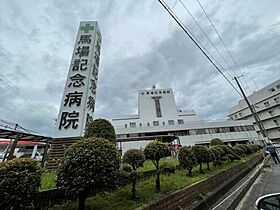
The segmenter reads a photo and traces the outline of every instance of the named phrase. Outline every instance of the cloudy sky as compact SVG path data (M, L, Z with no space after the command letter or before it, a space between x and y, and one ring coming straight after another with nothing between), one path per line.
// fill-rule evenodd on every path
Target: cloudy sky
M80 20L98 20L103 38L97 95L95 118L102 117L109 119L114 116L137 113L137 91L155 86L162 88L173 88L178 106L183 109L193 109L205 119L219 119L226 118L228 109L237 103L240 97L221 75L216 70L170 17L157 0L144 0L140 1L130 0L79 0L47 0L0 0L0 118L8 121L17 123L26 128L53 136L55 120L60 105L78 28ZM181 0L186 6L232 68L229 68L205 37L182 6L179 0L165 0L183 22L225 70L225 74L233 82L231 77L242 74L241 83L248 94L280 78L280 5L278 0L244 0L240 1L228 0L223 1L215 0L210 1L200 0L205 9L239 66L240 70L235 66L199 6L196 0Z

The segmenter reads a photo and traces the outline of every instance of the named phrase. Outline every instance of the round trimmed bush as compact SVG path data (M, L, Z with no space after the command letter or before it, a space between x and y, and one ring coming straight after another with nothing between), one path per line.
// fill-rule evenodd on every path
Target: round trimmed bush
M161 158L165 157L170 156L170 148L165 144L161 142L157 141L152 141L145 147L144 151L145 157L147 160L151 160L155 166L157 170L156 185L156 192L159 192L160 190L160 169L159 162Z
M34 205L34 199L39 190L41 184L41 180L42 170L37 161L33 159L27 158L17 158L0 164L0 198L1 200L0 205L0 209L25 209L29 207Z
M104 138L100 138L92 137L92 138L81 140L77 142L68 148L64 156L61 166L59 167L57 181L57 187L61 187L66 191L77 194L79 199L79 209L84 209L85 200L88 195L89 191L91 187L97 187L111 186L116 184L116 173L120 166L120 158L116 147L110 142Z
M84 138L88 138L93 137L102 138L106 139L115 144L116 142L116 136L114 128L110 122L108 120L104 119L97 119L88 124L85 130L84 137Z
M222 140L218 138L215 138L211 140L210 144L211 146L224 145L224 144Z
M194 166L195 166L197 161L193 153L193 151L190 147L184 146L180 148L178 156L179 162L180 167L181 167L188 170L188 175L191 176L192 176L192 170Z
M192 149L194 156L199 164L200 164L200 173L203 173L202 167L202 163L205 162L207 162L209 158L209 153L206 147L200 145L196 145L192 147Z

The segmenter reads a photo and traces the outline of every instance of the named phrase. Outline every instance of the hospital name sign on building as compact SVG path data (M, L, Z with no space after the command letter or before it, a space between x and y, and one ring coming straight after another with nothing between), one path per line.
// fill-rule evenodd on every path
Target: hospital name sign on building
M100 57L101 43L102 38L98 24L96 21L82 21L80 24L70 65L68 76L66 82L63 96L57 121L55 136L56 138L73 137L82 137L87 123L93 121L94 109L95 111L96 92Z

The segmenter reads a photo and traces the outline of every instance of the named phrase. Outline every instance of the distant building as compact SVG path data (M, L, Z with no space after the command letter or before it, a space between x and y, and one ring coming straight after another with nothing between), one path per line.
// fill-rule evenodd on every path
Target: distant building
M124 153L127 149L134 148L144 148L149 141L154 139L177 140L176 144L186 145L203 144L209 144L212 138L219 138L226 142L233 144L240 143L246 143L250 141L253 141L258 137L251 122L245 120L241 121L205 121L192 110L185 111L177 108L172 89L156 89L154 86L153 89L147 90L140 90L138 93L138 114L113 118L111 121L115 129L119 143L119 147Z
M255 92L248 97L249 102L253 106L263 125L267 133L268 138L273 141L280 142L280 79L271 84ZM252 122L255 126L255 130L259 133L259 129L255 122L255 121L245 101L244 100L240 100L237 105L231 108L229 112L228 116L230 120L248 120Z

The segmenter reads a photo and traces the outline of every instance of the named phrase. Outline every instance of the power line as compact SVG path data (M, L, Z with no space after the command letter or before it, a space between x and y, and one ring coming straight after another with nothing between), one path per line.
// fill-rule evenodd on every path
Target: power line
M228 48L225 43L220 34L216 28L214 24L211 20L209 16L206 12L199 0L196 0L203 12L206 17L214 30L218 36L222 44L226 50L231 59L241 74L242 75L244 75L239 66L238 64L230 52ZM246 84L246 85L249 89L249 91L251 91L247 81L245 77L246 76L244 76L244 80ZM233 71L235 74L236 77L237 75L234 70L233 68Z
M175 21L180 27L194 43L204 55L211 63L216 69L228 82L235 90L238 94L242 96L241 94L235 87L232 83L224 74L219 68L212 60L207 54L198 43L190 34L190 33L184 25L176 15L163 0L158 0L158 1L164 8Z
M185 9L192 19L196 24L201 31L204 35L208 41L209 41L216 51L220 56L225 63L226 63L230 70L231 69L235 74L234 70L231 65L227 62L225 58L220 52L218 49L210 39L199 23L198 23L194 17L183 2L181 1L183 0L179 0L184 9ZM225 71L229 76L233 78L227 71ZM222 68L225 70L223 67Z
M22 91L18 88L14 84L1 74L0 75L0 80L7 88L13 92L19 97L28 103L33 107L39 111L43 111L48 113L47 117L54 118L56 117L52 113L42 106L37 103L33 102L31 98L29 97ZM52 117L48 115L52 115L54 117Z

